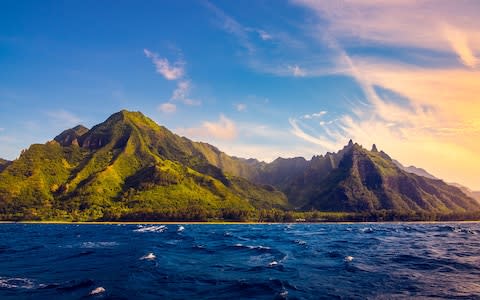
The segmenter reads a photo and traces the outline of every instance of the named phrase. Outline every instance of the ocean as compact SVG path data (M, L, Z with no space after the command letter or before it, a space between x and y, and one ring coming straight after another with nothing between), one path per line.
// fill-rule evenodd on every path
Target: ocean
M0 299L246 299L407 299L411 298L432 299L480 299L480 223L384 224L246 224L236 225L214 224L153 225L109 224L102 225L82 224L13 224L0 224Z

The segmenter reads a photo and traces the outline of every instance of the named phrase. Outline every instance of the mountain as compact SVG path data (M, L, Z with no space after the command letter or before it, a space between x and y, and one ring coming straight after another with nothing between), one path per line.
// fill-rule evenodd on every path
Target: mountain
M71 146L72 144L77 145L79 145L79 141L78 141L80 137L89 131L90 130L82 125L79 125L75 127L64 131L53 139L58 142L61 146Z
M301 210L341 211L354 212L390 210L406 213L413 212L446 213L454 211L459 212L466 212L479 209L479 204L456 187L447 184L440 180L420 176L404 171L383 151L378 151L375 144L370 152L357 144L350 141L348 145L336 153L328 153L324 156L314 156L311 161L302 161L303 169L297 170L291 167L298 159L285 160L272 171L267 168L263 168L264 172L257 178L258 182L268 183L278 188L285 193L294 207ZM289 178L283 177L276 181L275 171L292 169Z
M70 218L82 220L129 218L134 219L164 218L171 219L205 219L211 217L243 218L256 209L288 208L286 196L273 188L260 186L227 171L232 170L236 174L248 174L248 161L230 157L212 146L202 143L196 143L174 134L138 112L121 111L111 116L104 122L88 130L81 125L65 131L46 144L35 144L21 154L0 176L0 214L7 218Z
M3 169L0 173L0 219L9 220L33 219L84 220L206 220L211 219L292 221L297 216L315 215L312 210L335 213L368 214L385 211L407 215L416 214L447 214L480 211L480 205L457 188L438 180L416 175L403 170L389 156L374 145L370 151L351 141L338 152L312 157L311 161L303 158L279 158L269 163L229 156L212 145L193 141L177 135L140 113L122 110L90 129L80 125L66 130L47 143L32 145L13 162L2 162Z
M1 158L0 158L0 172L1 172L12 162Z
M421 176L432 179L439 179L422 168L418 168L414 166L405 167L399 162L395 160L392 161L401 169L407 172L415 174L419 176ZM480 202L480 191L473 191L469 188L457 183L448 183L449 185L454 186L458 188L464 193L468 196Z
M433 179L439 179L422 168L418 168L414 166L410 166L406 167L396 160L392 160L399 168L407 172L428 178Z
M457 183L449 183L449 184L458 188L464 192L467 195L473 198L479 202L480 202L480 191L474 191L469 188Z

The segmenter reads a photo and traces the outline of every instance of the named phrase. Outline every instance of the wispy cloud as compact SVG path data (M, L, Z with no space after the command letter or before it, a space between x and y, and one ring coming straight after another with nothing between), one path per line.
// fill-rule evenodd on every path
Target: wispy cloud
M173 92L171 99L171 101L178 101L187 105L200 105L201 101L192 99L189 97L191 88L191 82L187 80L182 80L178 82L177 87Z
M175 80L179 79L183 77L185 72L184 68L185 62L181 60L176 61L173 65L167 60L169 59L159 57L158 54L154 53L147 49L144 49L144 53L146 57L151 59L156 68L156 71L163 76L166 80Z
M261 39L265 41L273 39L272 35L267 32L263 30L257 29L256 31Z
M248 50L248 52L252 53L256 51L256 47L254 45L250 40L248 35L249 31L249 28L244 26L235 20L235 19L228 15L222 10L208 1L203 2L207 8L216 16L219 23L219 27L220 27L226 32L234 36L244 48Z
M47 111L46 114L49 118L51 122L52 122L57 126L62 128L66 126L66 127L78 125L82 122L81 118L70 112L62 109L58 109L60 110Z
M237 137L238 130L236 125L234 121L221 114L218 121L204 121L199 127L185 128L179 128L175 130L178 133L186 136L193 139L207 139L212 138L222 140L232 140Z
M294 3L301 5L315 12L320 19L328 24L322 27L342 42L349 44L368 43L372 45L378 44L384 46L423 49L436 52L453 52L468 66L472 66L477 61L474 55L480 51L480 35L477 30L480 26L480 20L477 15L480 10L480 2L475 0L455 1L444 0L404 1L366 1L348 0L342 1L316 0L293 0Z
M308 119L319 118L327 114L327 111L318 111L320 112L310 114L306 114L301 117L304 119Z
M479 63L479 59L475 56L473 50L469 45L468 37L466 33L460 30L458 30L450 26L445 25L445 35L446 39L450 42L452 49L456 52L463 64L472 68L476 67Z
M307 75L306 71L298 66L299 65L295 65L291 66L288 66L289 71L290 70L294 77L303 77Z
M163 103L158 106L158 110L163 113L172 113L176 112L176 105L172 103L166 102L167 103Z
M290 120L291 130L297 137L316 145L321 145L327 150L335 150L351 138L365 145L375 143L402 162L423 167L449 181L460 181L468 185L477 186L480 181L480 161L476 156L480 131L480 108L475 97L480 94L480 74L479 68L480 47L479 20L480 2L467 0L454 2L441 0L409 1L364 1L348 0L337 2L318 0L292 0L313 13L319 21L308 26L311 36L327 44L333 50L329 58L335 62L338 74L343 74L354 79L363 92L365 99L347 99L352 103L347 111L333 120L326 117L319 122L311 118L297 117ZM376 53L350 55L343 49L364 44L386 48L404 55L381 56ZM430 57L442 57L434 61Z
M247 105L243 103L239 103L235 105L236 110L240 112L245 112L247 109Z
M209 2L204 2L206 7L211 11L216 18L213 20L217 23L218 27L230 35L240 47L238 52L241 60L250 68L256 72L285 77L306 77L337 73L338 71L331 62L330 58L325 55L324 51L328 51L328 47L318 51L318 43L292 36L287 30L268 30L247 26L234 18L218 7ZM316 51L311 51L312 44L316 47ZM298 33L298 27L293 29Z
M156 67L156 71L162 75L167 80L177 80L177 85L168 102L159 105L158 110L164 113L172 113L176 112L177 105L172 102L179 102L186 105L200 105L202 101L190 98L192 86L191 80L185 79L186 75L184 67L185 63L183 60L179 60L172 66L166 58L160 58L157 54L152 52L144 48L144 52L147 57L151 58Z

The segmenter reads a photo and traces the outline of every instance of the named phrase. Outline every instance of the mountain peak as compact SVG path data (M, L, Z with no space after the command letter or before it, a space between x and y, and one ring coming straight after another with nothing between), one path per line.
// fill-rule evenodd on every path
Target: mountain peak
M78 125L74 127L66 130L61 133L54 138L54 140L63 146L71 146L72 144L79 145L78 138L79 138L88 132L89 130L88 128L82 125Z
M371 151L374 152L378 152L378 150L376 144L373 144L372 147Z
M117 112L111 115L106 121L119 121L129 119L134 119L139 117L141 118L145 118L145 115L142 113L138 111L129 111L125 109L122 110Z
M347 146L351 147L352 146L354 145L353 141L354 140L350 139Z

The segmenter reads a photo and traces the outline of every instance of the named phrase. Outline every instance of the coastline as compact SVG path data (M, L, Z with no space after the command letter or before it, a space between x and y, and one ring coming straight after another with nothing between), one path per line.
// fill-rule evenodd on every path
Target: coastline
M240 222L220 221L204 222L182 221L178 221L174 222L170 221L163 222L159 221L143 221L121 222L101 222L97 221L87 222L57 221L0 221L0 225L3 224L35 224L58 225L260 225L283 224L305 224L309 225L320 224L390 224L448 224L455 223L457 224L480 223L480 220L465 220L463 221L392 221L370 222L344 222L340 221L336 222L335 221L325 222Z

